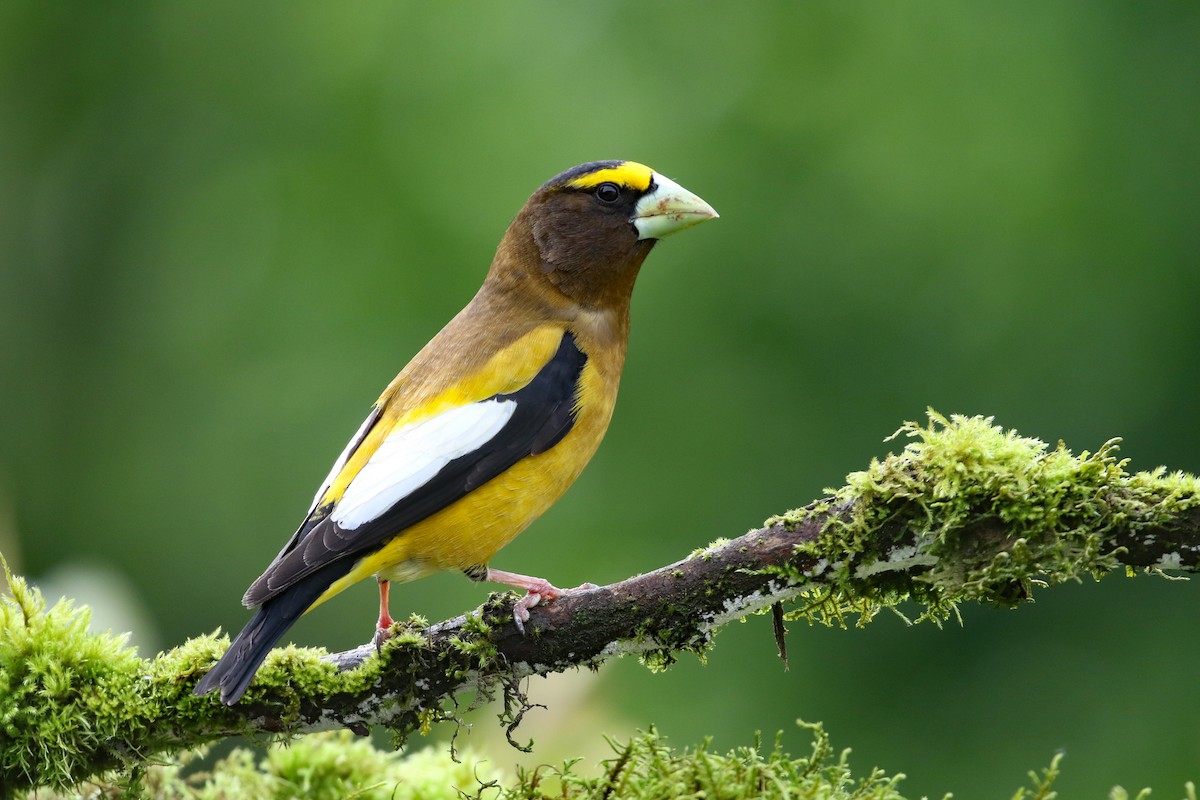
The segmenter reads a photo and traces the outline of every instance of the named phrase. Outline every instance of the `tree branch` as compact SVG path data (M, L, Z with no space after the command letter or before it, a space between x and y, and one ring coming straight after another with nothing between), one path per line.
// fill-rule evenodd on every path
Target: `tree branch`
M428 626L414 620L399 629L377 657L372 645L323 657L315 651L287 647L273 653L242 702L232 708L190 694L192 685L225 646L213 637L201 637L174 651L77 685L80 698L107 691L102 717L95 702L81 704L80 730L55 732L62 745L45 754L55 768L14 761L11 750L46 735L36 709L20 709L31 724L11 740L0 739L0 785L31 786L35 774L50 786L77 780L98 770L131 764L148 755L234 734L313 731L344 726L364 734L369 725L385 725L403 737L451 714L464 691L486 698L502 691L511 732L527 704L519 686L522 677L596 665L615 655L638 654L651 668L665 667L681 652L702 652L722 624L779 603L791 603L790 616L840 624L848 614L867 618L906 599L923 604L922 618L945 619L965 599L1009 606L1025 601L1040 586L1107 574L1117 567L1195 571L1200 567L1200 480L1159 471L1129 474L1115 457L1115 442L1079 456L992 426L991 419L931 416L929 427L908 424L898 432L913 439L902 451L847 477L847 485L826 498L777 518L733 541L718 542L676 563L609 586L570 595L534 609L523 636L511 621L512 594L496 595L470 615ZM6 627L66 612L38 610L39 600L15 580L15 602L6 603ZM0 718L14 719L6 702L45 703L34 690L0 702ZM26 684L36 686L39 678L26 665ZM56 698L55 719L63 719L63 698Z

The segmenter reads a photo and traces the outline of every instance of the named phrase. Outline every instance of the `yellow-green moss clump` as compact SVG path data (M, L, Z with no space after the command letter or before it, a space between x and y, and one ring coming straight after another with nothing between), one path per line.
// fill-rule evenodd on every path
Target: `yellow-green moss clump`
M653 730L623 744L610 741L614 754L589 775L582 774L580 762L519 772L515 778L500 776L496 769L468 751L453 759L449 753L428 749L410 755L376 750L367 739L356 739L345 732L309 735L292 743L273 745L262 758L242 747L203 772L192 768L203 750L189 752L178 764L149 766L135 783L90 782L64 794L30 793L21 800L62 800L87 797L137 797L182 800L284 800L301 797L311 800L339 800L352 797L367 800L456 800L465 797L513 800L608 798L612 800L673 800L679 797L718 797L730 800L771 800L801 797L817 800L904 800L896 788L903 776L889 777L877 769L860 779L850 773L847 750L837 755L820 725L804 725L814 734L811 755L793 760L778 743L766 753L759 743L723 754L710 752L707 744L676 752Z
M142 664L134 649L127 647L124 636L88 634L89 612L63 600L47 611L39 592L9 574L4 566L12 597L0 597L0 786L10 790L32 785L68 786L76 776L80 753L95 754L136 738L140 732L135 721L140 715L145 700L128 686ZM115 761L119 757L112 752L107 757Z
M809 755L795 759L782 750L779 737L768 751L759 742L724 753L711 752L708 743L676 751L653 729L624 743L609 740L614 756L590 768L576 760L559 767L544 766L507 776L469 751L452 758L450 753L429 748L409 755L376 750L368 740L354 737L345 732L314 734L292 742L273 745L262 755L240 747L208 770L195 769L204 749L187 752L177 764L148 766L133 783L89 782L63 793L29 792L19 800L81 800L85 798L144 798L148 800L331 800L350 798L365 800L552 800L673 800L684 797L732 800L905 800L900 788L904 775L890 776L877 769L856 778L849 767L850 750L835 751L821 724L801 723L814 737ZM1013 800L1047 800L1053 797L1061 756L1056 756L1048 769L1029 775L1030 786L1012 794ZM1109 796L1126 800L1132 796L1117 786ZM1188 800L1197 800L1193 784L1185 787ZM1136 794L1138 800L1149 796L1149 789Z
M794 759L782 749L780 736L771 750L764 752L761 741L723 754L710 751L708 742L680 751L675 750L653 729L624 744L609 741L616 756L601 763L599 775L584 777L577 774L572 763L561 770L545 769L520 774L517 788L504 798L563 798L567 800L605 798L616 800L673 800L680 797L721 798L728 800L784 800L788 798L812 798L816 800L904 800L897 787L904 775L889 776L876 768L863 778L854 778L849 765L849 749L836 754L820 723L798 723L814 736L810 755Z
M1119 549L1137 545L1139 532L1166 528L1200 505L1200 482L1193 476L1160 470L1131 474L1115 456L1118 439L1107 442L1094 453L1072 454L1061 442L1055 447L994 425L991 417L943 417L930 410L928 426L908 423L893 435L912 439L901 452L872 462L866 470L847 475L847 485L822 502L769 519L766 524L797 525L829 517L818 538L800 549L813 560L810 568L787 574L789 579L810 585L799 611L790 614L821 622L842 622L847 613L870 619L879 609L912 598L925 605L925 615L938 621L953 613L956 602L974 599L1009 607L1030 597L1033 587L1106 574L1119 564ZM1178 567L1180 552L1147 567ZM1196 561L1194 544L1189 559Z
M369 739L356 738L347 731L312 734L291 742L274 744L263 754L239 747L208 770L196 769L196 761L205 755L205 748L185 752L175 764L157 764L146 767L133 779L88 781L73 790L59 793L31 792L21 800L65 800L69 798L140 797L149 800L337 800L459 800L478 791L481 786L494 780L493 769L469 752L461 753L457 762L446 752L427 749L410 754L376 749Z
M147 662L126 644L126 636L88 632L90 610L64 599L49 608L39 591L8 572L4 566L10 596L0 596L0 798L27 787L67 788L88 776L110 770L134 770L156 753L247 728L247 720L192 695L190 690L197 666L210 663L222 653L224 641L216 636L203 636ZM333 668L319 663L317 652L286 648L272 654L272 663L293 670L288 661L304 663L298 674L332 678Z
M0 800L24 789L65 790L92 776L108 773L135 778L152 758L240 733L261 736L263 727L252 716L191 693L196 678L221 655L228 641L222 636L200 636L151 660L141 659L123 636L88 633L90 611L63 600L49 608L39 591L4 569L10 596L0 595ZM300 713L304 700L362 694L372 689L402 650L429 646L421 631L428 623L415 618L400 628L383 649L383 658L371 657L355 669L342 672L323 658L324 650L283 646L270 652L242 706L266 699L271 729L281 736L306 724ZM455 678L496 658L488 621L481 614L470 616L446 652L442 669ZM430 722L449 717L438 709L414 708L398 717L397 732L401 736L411 730L409 716ZM495 600L486 610L500 614L501 600Z

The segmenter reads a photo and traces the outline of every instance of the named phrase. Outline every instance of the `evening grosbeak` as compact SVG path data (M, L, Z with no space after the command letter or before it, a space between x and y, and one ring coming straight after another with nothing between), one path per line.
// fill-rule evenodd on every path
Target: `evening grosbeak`
M600 161L577 166L553 178L534 193L505 232L482 287L468 305L416 355L383 392L322 483L301 526L243 597L244 606L259 608L217 664L196 684L196 695L220 688L222 701L232 705L242 696L267 653L302 614L367 576L375 576L381 589L377 642L393 623L388 611L388 581L408 581L445 569L460 570L473 580L498 582L527 591L514 607L514 618L522 629L532 606L567 593L542 579L491 569L491 557L553 504L575 480L598 447L612 416L627 346L631 294L640 266L659 238L718 216L706 202L662 175L634 161Z

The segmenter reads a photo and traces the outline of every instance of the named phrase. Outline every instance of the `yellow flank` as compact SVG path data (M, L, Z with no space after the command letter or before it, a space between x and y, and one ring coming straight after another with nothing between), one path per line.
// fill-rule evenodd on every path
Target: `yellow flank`
M648 167L637 162L627 161L613 167L599 170L585 175L570 182L568 186L572 188L591 188L605 182L610 182L626 186L638 191L646 191L649 187L652 179L653 171Z
M492 556L551 506L576 479L598 447L611 418L615 402L616 384L601 377L595 360L589 359L582 373L575 426L556 446L541 454L525 458L500 475L439 512L402 532L380 550L362 559L347 575L336 581L311 605L310 610L357 582L376 574L397 581L409 581L445 569L459 569L488 563Z
M346 489L387 437L395 430L433 417L451 408L480 401L499 393L510 393L528 384L554 355L562 339L563 331L561 327L546 325L537 328L508 346L500 350L477 371L430 398L406 403L404 408L396 409L392 402L397 386L393 383L377 402L384 409L380 420L348 460L321 499L318 507L340 500Z

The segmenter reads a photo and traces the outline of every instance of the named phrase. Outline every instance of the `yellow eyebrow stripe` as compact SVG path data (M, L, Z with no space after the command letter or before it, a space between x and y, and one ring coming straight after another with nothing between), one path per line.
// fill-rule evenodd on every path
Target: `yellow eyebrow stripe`
M638 162L626 161L614 167L605 168L582 176L566 184L570 188L588 189L605 182L610 182L625 186L643 192L649 189L653 173L652 169Z

